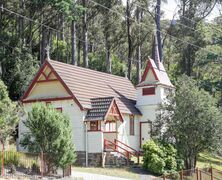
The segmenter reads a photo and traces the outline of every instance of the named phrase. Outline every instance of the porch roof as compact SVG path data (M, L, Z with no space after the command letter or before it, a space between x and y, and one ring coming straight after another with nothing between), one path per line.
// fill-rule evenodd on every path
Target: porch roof
M122 116L116 103L114 97L104 97L100 98L95 98L91 99L91 103L92 107L90 110L89 109L85 118L85 121L101 121L106 120L106 119L110 113L113 115L117 115L120 119L122 122ZM118 115L116 114L112 114L112 112L110 112L113 107L114 106L115 106L117 110Z
M101 98L95 98L91 99L91 104L92 108L90 110L89 109L85 118L85 121L89 121L102 120L100 121L104 120L107 113L112 102L114 98L115 97L105 97Z

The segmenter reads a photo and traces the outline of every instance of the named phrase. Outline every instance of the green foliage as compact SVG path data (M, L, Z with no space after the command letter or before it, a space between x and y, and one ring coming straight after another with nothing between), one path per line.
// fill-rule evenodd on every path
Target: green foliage
M9 99L7 89L3 82L0 79L0 142L1 144L5 144L6 140L10 137L15 129L16 124L17 126L18 121L18 117L17 112L18 114L18 109L15 103L14 103Z
M180 161L176 159L177 157L177 150L170 144L156 141L152 140L148 140L142 147L144 152L143 165L144 168L151 172L159 175L165 173L174 171L182 169L181 164L177 165L179 164L176 163Z
M106 72L105 55L106 57L105 52L101 52L101 53L98 57L96 54L90 53L89 56L89 68L95 70L103 72ZM122 63L117 57L113 55L111 58L112 60L112 74L122 76L126 75L125 74L125 65L126 67L125 63Z
M164 104L160 105L160 109L158 109L158 116L156 121L154 124L154 131L157 136L165 141L174 142L179 154L181 154L183 159L187 162L186 166L187 170L195 167L195 160L199 152L216 150L219 146L221 140L220 136L222 131L221 113L217 107L214 99L207 92L203 90L198 88L195 81L190 78L186 76L182 76L177 82L177 89L175 95L169 96L167 101ZM164 126L164 132L159 132Z
M9 93L9 97L13 100L18 100L24 92L30 83L36 73L37 70L39 66L36 57L25 47L19 47L21 46L16 39L12 39L10 40L9 41L10 47L6 47L3 52L0 49L0 60L2 68L2 79L7 87L8 87ZM9 38L10 34L6 34L4 38ZM11 45L15 46L13 47L15 48L11 48Z
M47 165L49 169L49 174L55 167L65 167L70 164L74 162L76 158L75 150L74 146L72 142L72 133L71 129L70 120L63 114L57 111L51 107L41 104L35 104L32 109L32 111L28 113L28 119L24 123L24 124L28 130L28 132L24 134L24 136L20 144L29 151L37 153L43 152L45 155Z
M9 165L13 165L17 166L19 165L19 161L20 155L18 152L14 151L6 151L4 154L4 165L8 166Z

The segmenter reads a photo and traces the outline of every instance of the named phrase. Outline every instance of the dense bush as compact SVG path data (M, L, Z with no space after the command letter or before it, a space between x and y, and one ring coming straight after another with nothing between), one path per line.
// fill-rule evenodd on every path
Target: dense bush
M4 165L8 166L9 165L13 165L18 166L19 162L20 154L14 151L8 151L4 152ZM1 160L2 160L0 157L0 164L2 163Z
M152 140L148 140L143 146L144 155L143 160L143 167L151 172L155 173L156 174L162 174L168 172L170 172L182 169L183 167L183 162L182 160L178 158L177 151L173 146L173 145L167 143L163 143L156 141Z

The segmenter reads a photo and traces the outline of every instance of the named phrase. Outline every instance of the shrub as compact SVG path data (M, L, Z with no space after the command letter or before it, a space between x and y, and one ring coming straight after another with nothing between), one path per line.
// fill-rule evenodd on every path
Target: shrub
M152 140L148 140L143 146L144 155L143 160L143 167L151 172L159 175L165 173L174 171L182 169L183 165L182 162L184 162L180 159L177 159L177 150L170 144L156 141Z
M9 165L13 165L18 166L20 157L20 154L18 152L12 151L7 151L5 152L4 153L4 165L9 166ZM0 164L1 162L1 157L0 159Z

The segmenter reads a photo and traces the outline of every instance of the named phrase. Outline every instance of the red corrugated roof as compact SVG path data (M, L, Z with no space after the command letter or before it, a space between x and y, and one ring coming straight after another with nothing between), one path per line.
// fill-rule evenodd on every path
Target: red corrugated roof
M49 63L57 73L71 91L76 98L82 106L83 108L90 109L91 107L91 103L90 99L95 98L100 98L110 96L115 97L116 101L121 113L140 114L139 110L135 107L136 101L136 90L131 81L126 78L106 73L100 72L77 66L63 63L56 61L48 60Z

